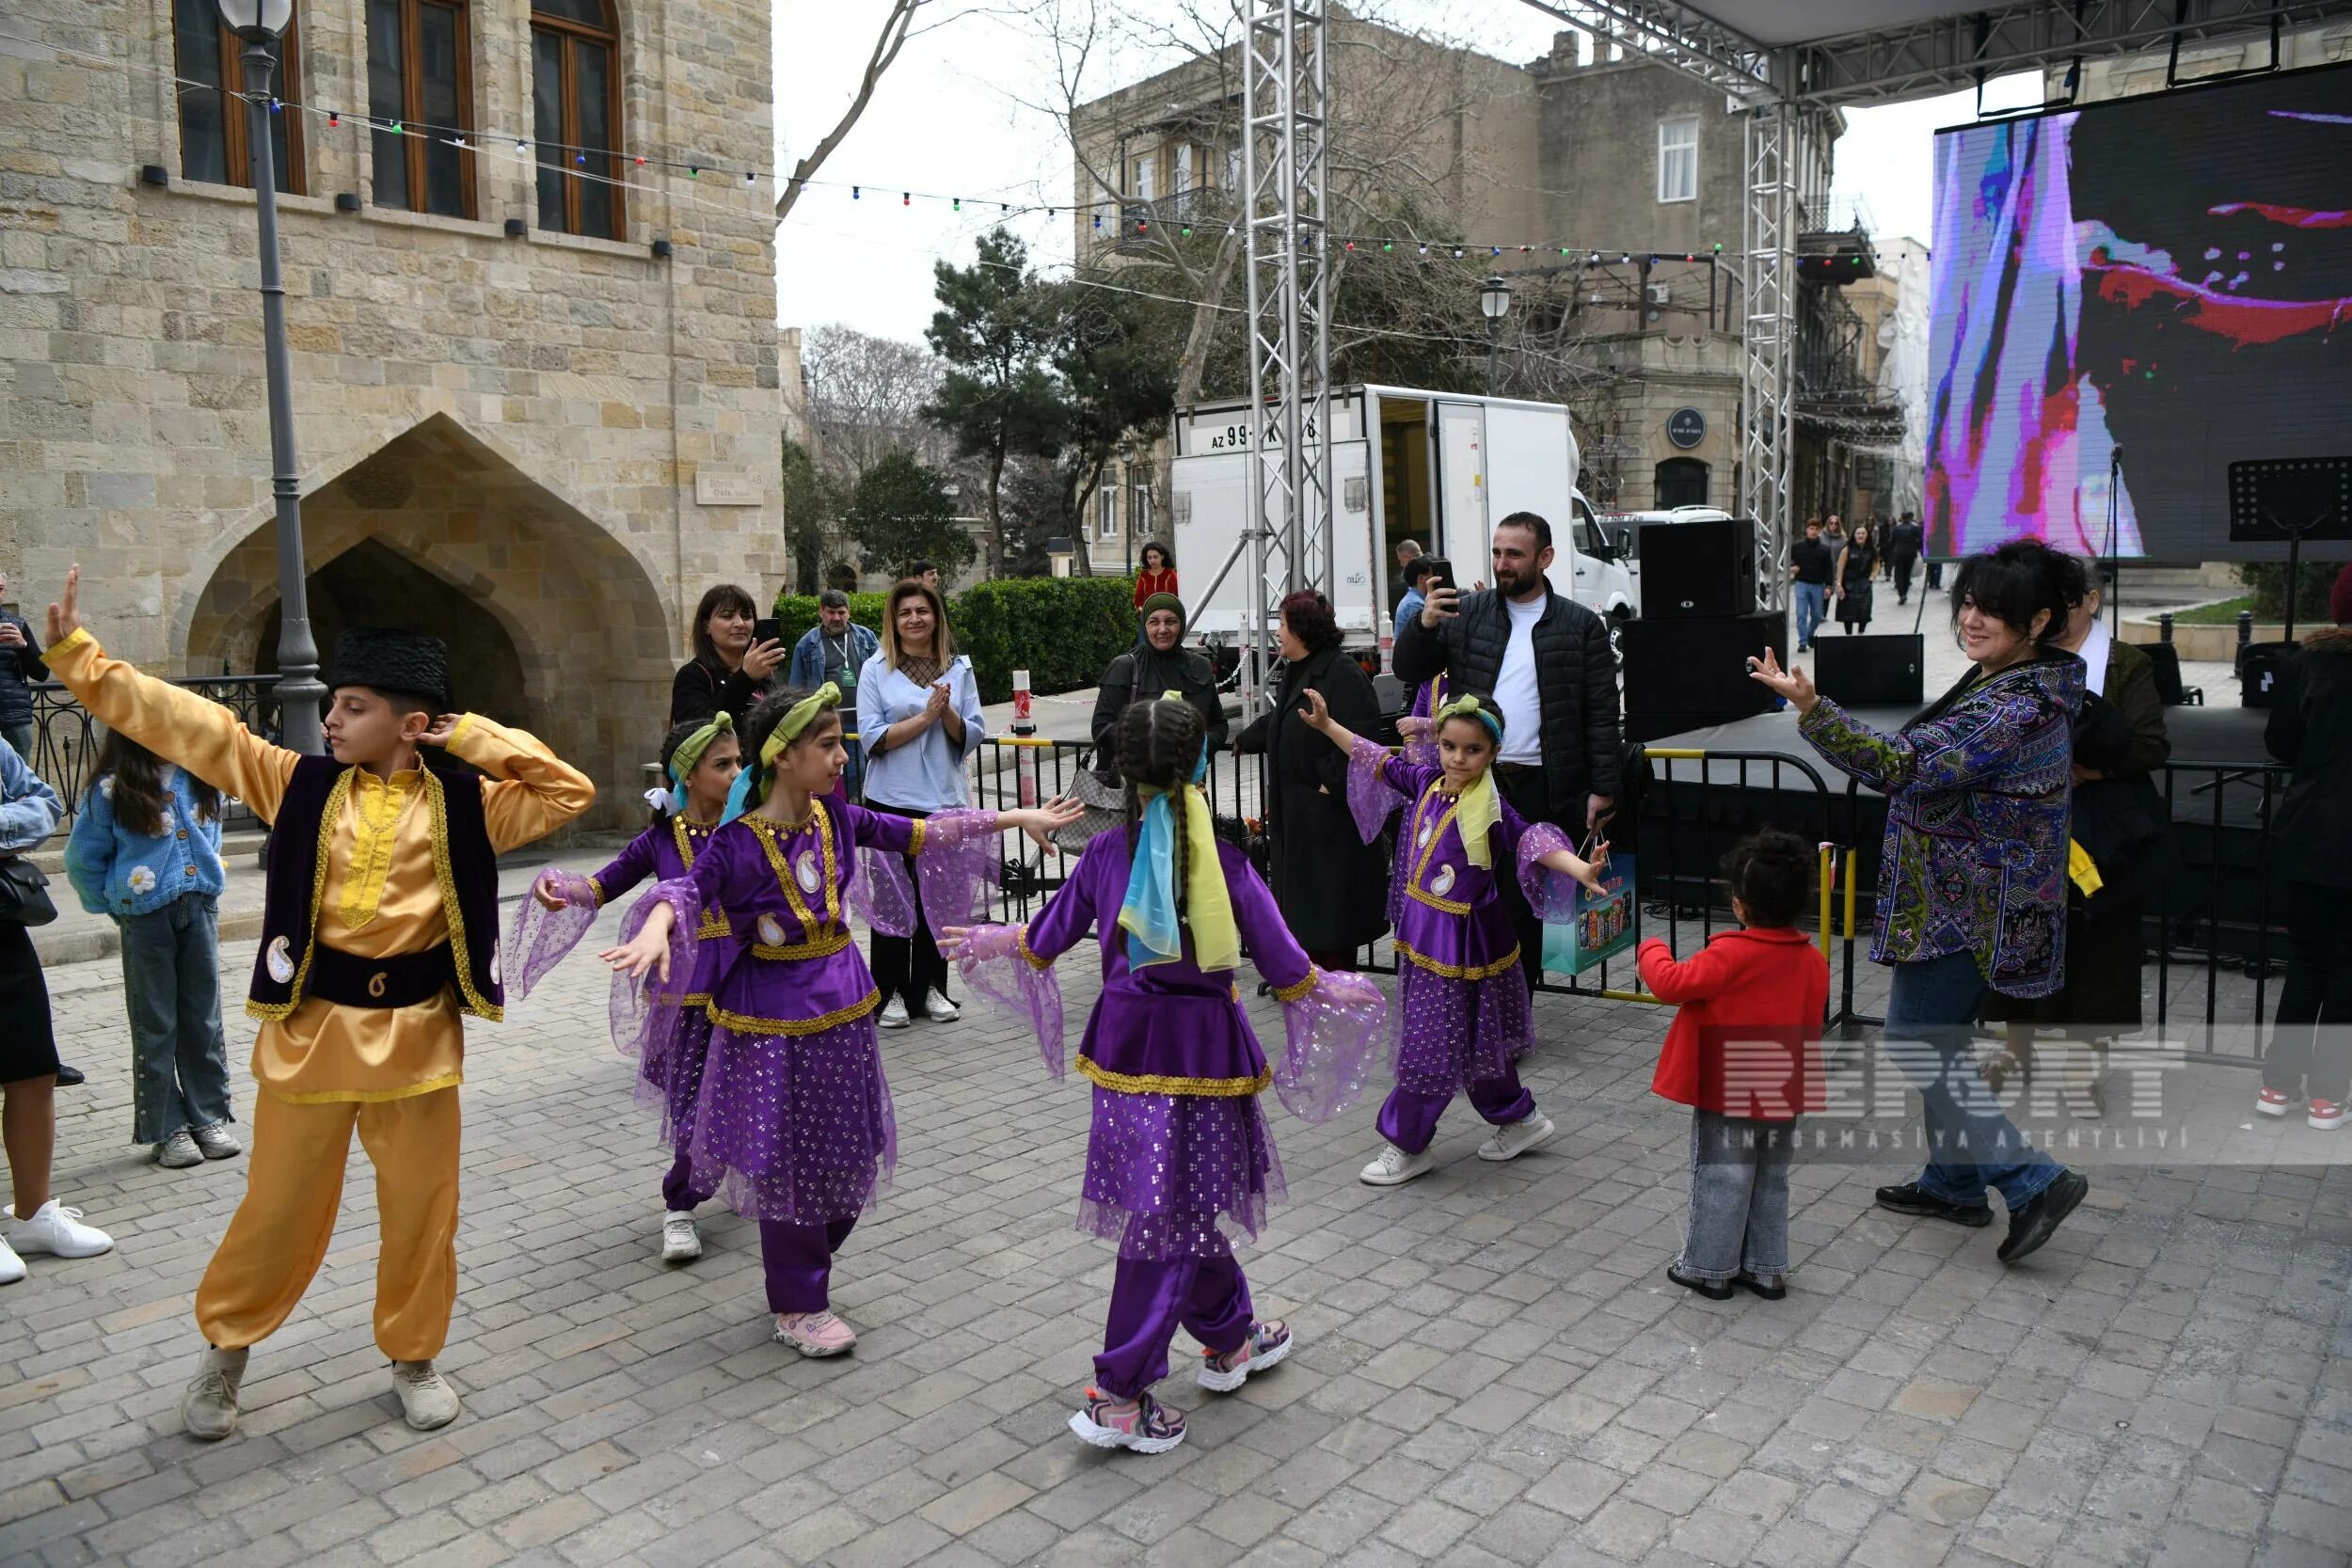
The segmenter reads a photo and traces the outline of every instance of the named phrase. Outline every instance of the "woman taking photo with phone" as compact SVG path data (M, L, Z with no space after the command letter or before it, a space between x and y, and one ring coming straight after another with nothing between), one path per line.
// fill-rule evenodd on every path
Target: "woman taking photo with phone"
M719 712L748 714L789 653L779 641L755 639L756 606L749 591L729 582L710 588L701 598L693 618L696 656L678 670L674 680L668 726L707 721Z
M920 580L907 578L891 589L883 608L881 649L866 660L857 681L857 729L866 753L865 805L872 811L919 819L966 804L965 760L985 737L984 722L971 660L955 653L946 610L938 594ZM883 1029L905 1028L916 1011L936 1022L954 1020L960 1011L947 995L947 967L922 910L918 884L913 935L904 938L872 933L868 964L885 1001L876 1022Z

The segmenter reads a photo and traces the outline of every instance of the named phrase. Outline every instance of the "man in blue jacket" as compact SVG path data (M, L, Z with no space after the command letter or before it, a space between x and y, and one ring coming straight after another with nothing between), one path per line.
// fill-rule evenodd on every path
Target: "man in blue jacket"
M49 679L40 643L29 623L11 610L0 609L0 738L29 765L33 764L34 736L34 712L30 683ZM8 586L7 575L0 573L0 601L6 601Z
M873 629L852 623L847 594L830 588L819 594L818 624L804 633L794 648L786 675L788 686L810 690L830 680L841 688L841 711L853 731L859 670L879 649L879 638ZM852 801L862 798L863 751L854 733L845 733L843 739L850 755L843 784Z

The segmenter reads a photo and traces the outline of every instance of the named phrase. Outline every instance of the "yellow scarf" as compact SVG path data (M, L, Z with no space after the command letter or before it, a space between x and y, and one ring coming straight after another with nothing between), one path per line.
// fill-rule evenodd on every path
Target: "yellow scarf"
M1239 941L1207 799L1200 788L1187 784L1173 793L1139 784L1136 793L1146 802L1129 884L1118 924L1135 939L1130 947L1131 968L1180 958L1182 941L1169 878L1173 831L1184 834L1186 912L1195 945L1195 962L1204 973L1238 969ZM1180 796L1183 816L1181 825L1171 820Z

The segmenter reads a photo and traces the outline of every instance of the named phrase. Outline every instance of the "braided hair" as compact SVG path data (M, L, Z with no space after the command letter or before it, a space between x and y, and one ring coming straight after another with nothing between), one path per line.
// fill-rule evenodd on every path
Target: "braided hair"
M1112 727L1112 744L1118 770L1125 782L1123 806L1126 840L1131 857L1137 842L1143 807L1138 784L1168 791L1189 783L1204 743L1205 722L1198 709L1183 700L1159 699L1134 703L1123 710ZM1173 836L1173 876L1180 926L1186 919L1186 836L1180 832Z
M755 803L765 799L769 782L759 754L779 722L796 705L813 696L813 688L788 687L774 690L757 702L738 726L742 769L750 778L746 799ZM818 730L827 713L837 712L837 704L821 708L800 736L803 739Z

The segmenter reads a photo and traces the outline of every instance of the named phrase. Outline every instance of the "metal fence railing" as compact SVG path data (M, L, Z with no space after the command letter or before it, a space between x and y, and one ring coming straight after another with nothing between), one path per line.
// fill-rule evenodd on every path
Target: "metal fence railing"
M68 823L77 814L94 767L102 736L99 724L60 684L48 682L33 684L34 771L56 791L65 803ZM172 683L198 692L230 709L253 733L274 741L280 735L276 673L183 678ZM253 826L259 820L241 801L225 801L222 820L224 827Z

